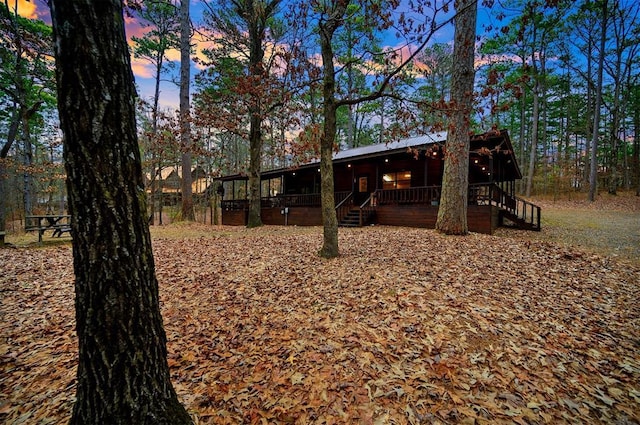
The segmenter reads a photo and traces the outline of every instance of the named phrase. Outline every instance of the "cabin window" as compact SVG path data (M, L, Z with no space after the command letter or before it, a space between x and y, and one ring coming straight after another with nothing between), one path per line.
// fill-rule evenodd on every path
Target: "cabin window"
M247 199L247 181L242 181L237 180L233 181L223 181L223 200L240 200Z
M282 179L279 177L266 180L262 180L261 185L261 197L274 197L282 193Z
M402 172L385 173L382 178L383 180L383 189L405 189L411 187L411 171L400 171Z

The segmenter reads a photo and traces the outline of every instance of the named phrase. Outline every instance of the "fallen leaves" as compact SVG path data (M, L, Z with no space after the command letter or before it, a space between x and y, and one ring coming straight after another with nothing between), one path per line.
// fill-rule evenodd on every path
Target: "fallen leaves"
M184 239L153 238L173 383L197 424L273 423L362 424L473 423L631 423L640 421L640 287L640 268L546 242L528 241L474 234L464 238L442 236L430 230L379 227L340 230L341 258L326 261L314 255L321 242L321 229L264 228L255 230L200 227ZM58 423L68 420L74 396L75 348L70 247L0 250L4 274L0 278L2 326L0 390L7 398L0 406L0 419L8 423Z

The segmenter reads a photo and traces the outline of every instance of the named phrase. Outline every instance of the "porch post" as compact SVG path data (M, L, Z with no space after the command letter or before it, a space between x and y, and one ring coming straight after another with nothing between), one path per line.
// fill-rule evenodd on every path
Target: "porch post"
M425 150L424 167L424 179L423 186L428 186L428 166L429 156Z
M489 159L489 165L490 175L489 182L490 184L494 182L494 174L495 172L494 167L493 156L490 156Z
M355 178L355 164L352 164L351 168L350 168L352 172L351 175L352 190L351 188L352 195L355 191L355 187L356 183Z

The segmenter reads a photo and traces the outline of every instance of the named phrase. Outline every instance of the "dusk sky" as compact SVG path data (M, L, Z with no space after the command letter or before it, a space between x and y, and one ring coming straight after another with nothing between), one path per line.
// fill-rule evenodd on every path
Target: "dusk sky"
M141 97L148 98L152 97L154 83L152 66L148 62L132 57L132 68ZM44 0L18 0L18 13L24 17L40 19L50 24L50 17L48 7ZM161 84L161 97L160 102L162 108L176 109L178 104L178 96L179 90L176 84L166 81ZM146 30L133 18L125 17L127 36L129 40L133 36L141 37ZM191 13L192 20L197 25L200 20L202 0L192 0ZM451 42L453 35L453 26L447 26L434 39L439 42ZM487 22L490 18L488 10L480 8L478 18L479 22ZM171 51L168 56L170 60L179 61L179 51ZM397 46L397 41L391 37L386 40L388 45L393 47ZM196 65L192 63L192 75L198 72ZM9 0L9 7L14 8L15 0Z

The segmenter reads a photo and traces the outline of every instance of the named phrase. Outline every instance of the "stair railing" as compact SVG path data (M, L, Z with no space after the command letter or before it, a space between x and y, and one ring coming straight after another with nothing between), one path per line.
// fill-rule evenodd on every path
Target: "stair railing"
M516 201L517 201L516 212L515 214L522 220L526 223L530 224L535 230L541 230L541 208L538 206L523 199L515 197Z
M370 194L370 195L359 207L359 225L361 228L374 212L376 208L372 204L372 199L375 199L375 192Z
M353 192L351 192L338 203L335 208L337 220L339 222L344 218L351 208L353 204Z
M511 195L494 183L491 187L492 196L490 196L497 206L502 208L510 212L524 223L537 230L541 230L541 208L538 206L524 199Z

